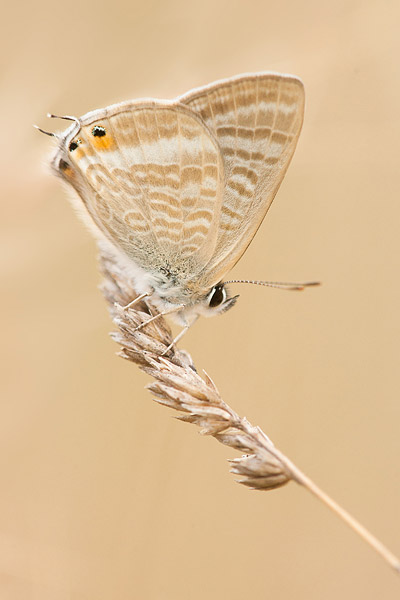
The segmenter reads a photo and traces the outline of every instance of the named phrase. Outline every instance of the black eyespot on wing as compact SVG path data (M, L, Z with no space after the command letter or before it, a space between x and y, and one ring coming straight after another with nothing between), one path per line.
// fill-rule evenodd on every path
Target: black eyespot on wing
M210 298L209 303L209 307L213 308L218 306L224 302L226 298L226 295L223 284L219 284L214 287L213 292Z
M69 151L71 152L75 150L78 146L79 145L77 141L72 141L69 145Z
M63 159L60 159L59 164L59 168L61 171L65 171L69 166L67 162Z
M102 137L106 135L106 129L102 126L97 125L93 127L92 131L92 135L95 137Z

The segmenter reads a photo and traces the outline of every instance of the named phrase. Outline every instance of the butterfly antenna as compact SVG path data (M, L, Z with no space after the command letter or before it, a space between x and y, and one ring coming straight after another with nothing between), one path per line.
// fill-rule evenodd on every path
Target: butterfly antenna
M282 289L294 291L302 291L307 287L316 286L320 285L320 282L304 282L300 283L286 282L275 282L252 280L231 280L224 282L224 284L237 283L241 283L252 284Z

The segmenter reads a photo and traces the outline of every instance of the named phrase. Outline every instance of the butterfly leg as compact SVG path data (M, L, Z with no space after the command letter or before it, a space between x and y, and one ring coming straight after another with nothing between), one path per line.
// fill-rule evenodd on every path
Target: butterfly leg
M183 304L175 306L171 309L163 311L157 314L146 321L137 326L134 331L138 331L140 330L152 322L161 317L178 311L185 307L184 306Z
M140 301L146 297L150 296L152 294L147 293L143 293L134 299L126 305L122 307L124 311L130 308Z
M181 331L174 339L172 342L166 349L162 354L162 356L166 355L172 347L176 345L178 341L182 338L191 326L197 321L198 317L197 315L190 324L185 325Z

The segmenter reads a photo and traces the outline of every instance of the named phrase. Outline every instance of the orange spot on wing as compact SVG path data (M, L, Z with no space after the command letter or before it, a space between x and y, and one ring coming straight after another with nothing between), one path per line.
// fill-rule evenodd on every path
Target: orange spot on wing
M92 145L96 150L101 151L106 151L115 149L115 143L113 138L107 133L105 136L101 137L92 137L91 142Z
M85 157L85 150L81 145L73 151L73 158L75 161L81 159L84 155Z
M63 160L61 160L59 164L59 168L60 172L65 179L70 182L73 182L76 177L73 169L68 163Z
M93 150L101 152L102 151L110 151L114 150L116 146L113 138L107 129L105 135L100 136L96 136L92 134L93 129L94 125L89 125L91 126L85 127L85 138L89 143Z
M71 167L67 166L67 167L62 169L62 172L64 176L68 178L72 178L73 176L73 169L72 171Z

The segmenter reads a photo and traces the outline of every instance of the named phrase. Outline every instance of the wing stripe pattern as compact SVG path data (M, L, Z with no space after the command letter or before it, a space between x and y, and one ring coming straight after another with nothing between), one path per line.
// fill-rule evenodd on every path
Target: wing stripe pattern
M186 108L173 106L168 107L155 105L144 107L138 106L134 111L126 111L109 116L81 128L79 135L80 143L78 149L72 157L76 165L91 187L92 193L87 204L88 210L101 230L140 266L148 264L149 249L162 260L195 255L199 270L211 256L215 247L219 214L222 201L223 165L218 146L215 140L199 118ZM99 140L91 134L95 125L104 127L108 139L107 144L99 148Z
M266 74L257 76L246 76L206 87L183 96L180 101L197 112L217 138L223 156L226 181L217 242L214 255L204 269L204 286L211 286L218 282L237 261L244 252L262 221L277 191L292 157L301 128L304 105L304 95L302 83L297 78Z
M203 296L220 281L246 250L270 206L291 160L301 129L304 106L303 84L296 78L274 74L262 73L236 77L192 91L172 102L149 100L121 104L88 114L80 119L81 126L68 130L62 140L54 164L65 179L75 187L99 230L134 263L149 273L159 276L166 271L172 273L177 287L189 295Z

